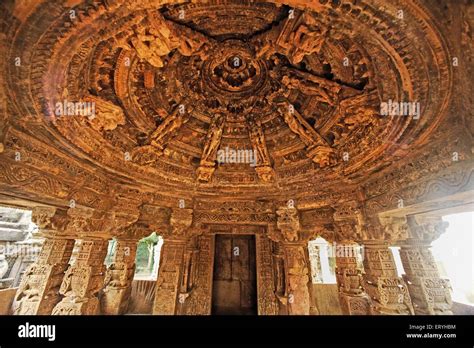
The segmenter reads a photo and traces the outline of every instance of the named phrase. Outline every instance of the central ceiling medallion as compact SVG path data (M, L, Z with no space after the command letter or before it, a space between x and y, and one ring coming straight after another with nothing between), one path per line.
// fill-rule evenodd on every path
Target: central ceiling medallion
M231 97L245 97L253 94L262 87L266 78L266 66L264 62L255 59L253 53L242 41L236 40L228 40L216 50L214 54L204 63L204 72L203 77L208 87L218 95L225 94Z

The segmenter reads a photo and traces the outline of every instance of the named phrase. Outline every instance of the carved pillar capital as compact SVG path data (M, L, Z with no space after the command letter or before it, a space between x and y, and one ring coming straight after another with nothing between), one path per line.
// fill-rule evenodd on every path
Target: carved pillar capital
M414 243L421 243L430 244L437 239L444 233L445 233L449 224L448 222L442 220L441 216L427 216L417 215L408 217L409 235L409 242Z
M189 238L197 234L190 233L193 231L198 231L198 229L189 229L192 225L193 221L193 209L181 208L176 208L171 211L168 228L165 229L161 234L165 240L181 240L184 242Z
M111 237L116 227L115 222L115 213L108 211L101 211L89 208L79 207L67 209L67 214L70 219L67 229L68 232L82 237L93 238L100 238L107 239Z
M390 216L385 217L380 217L379 219L382 226L383 233L384 239L388 241L392 244L395 244L408 238L409 237L407 220L406 217Z
M354 201L349 201L338 204L334 209L333 220L334 221L335 239L338 242L351 242L359 240L361 238L362 230L362 213L359 206L358 202Z
M170 212L169 208L146 204L143 204L139 210L139 215L135 222L124 227L118 230L116 237L121 240L133 240L137 241L149 235L154 231L163 230L167 225L168 219L169 221Z
M70 219L67 215L66 211L58 208L52 207L34 207L32 211L32 222L38 226L39 230L39 236L50 237L64 235L68 225L70 223Z
M299 233L300 227L300 220L299 216L298 211L295 207L281 207L276 211L277 217L277 222L276 224L279 231L273 231L274 233L270 237L272 240L286 242L295 242L299 241L301 237Z

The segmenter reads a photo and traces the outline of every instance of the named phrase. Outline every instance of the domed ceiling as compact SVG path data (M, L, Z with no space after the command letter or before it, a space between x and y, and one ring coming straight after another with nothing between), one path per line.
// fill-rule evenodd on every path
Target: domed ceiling
M9 57L28 57L23 63L27 68L10 79L12 97L21 111L15 122L40 138L46 139L61 151L121 180L147 186L156 190L191 195L235 195L264 197L292 192L316 192L321 187L357 184L424 142L442 119L449 99L451 79L445 45L424 9L416 1L404 2L318 0L306 5L232 1L157 5L157 1L112 1L83 3L70 7L53 6L49 1L37 6L35 16L48 26L21 28L33 32L13 43ZM381 116L381 104L388 102L419 102L419 117ZM60 108L72 102L90 102L95 108L95 114L65 115L67 108ZM255 161L218 160L223 153L247 153L251 150Z

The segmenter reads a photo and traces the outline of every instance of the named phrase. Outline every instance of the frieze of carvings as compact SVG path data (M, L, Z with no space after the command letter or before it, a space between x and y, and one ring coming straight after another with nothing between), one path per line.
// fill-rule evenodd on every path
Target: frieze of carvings
M403 201L404 206L439 198L461 192L474 189L474 171L471 165L464 163L460 163L459 166L453 167L448 171L441 171L436 177L425 180L420 180L413 184L399 187L397 191L394 191L366 200L366 212L370 215L380 212L399 208L400 200Z
M1 161L0 166L0 173L2 173L2 185L8 185L8 187L18 188L26 193L35 194L42 194L47 197L51 197L63 199L67 197L68 193L74 189L72 185L67 183L36 169L19 164L15 164L16 162Z
M239 223L241 224L250 223L262 225L272 224L275 220L275 215L272 213L243 214L229 213L219 213L200 211L194 212L193 222L196 226L209 223L222 223L226 224L233 223Z
M70 221L67 227L67 231L75 234L88 234L93 233L97 236L103 235L104 236L110 236L113 230L119 227L118 222L115 218L115 213L108 211L101 211L89 208L76 207L67 209L67 214L70 220Z
M274 210L273 203L269 201L228 201L206 200L196 200L193 208L197 211L204 211L218 213L245 214L251 214L272 213Z
M446 136L452 137L455 135L447 134L443 134L442 140L432 144L429 149L424 149L414 158L407 157L396 170L385 171L381 174L369 180L363 185L365 194L369 198L381 195L385 193L399 191L401 185L407 186L415 182L420 183L432 180L433 174L441 173L449 168L450 171L455 172L462 170L463 166L459 166L460 162L471 160L469 141L461 137L459 142L453 146L446 146ZM459 161L454 161L452 157L456 151Z
M58 292L71 255L75 241L74 239L53 239L47 238L44 242L40 253L36 262L29 267L23 276L12 305L12 312L16 315L50 315L54 306L61 300Z
M59 292L63 297L59 303L53 308L52 315L90 315L99 314L100 309L98 296L99 292L103 287L104 279L106 272L106 268L104 261L107 254L108 245L108 241L101 239L93 240L83 239L75 261L67 270L62 281Z
M14 131L9 133L7 141L7 150L14 159L16 152L20 154L21 160L12 164L17 170L10 171L12 167L4 167L7 171L3 179L12 185L24 185L29 186L32 179L31 187L46 196L69 200L73 199L78 204L99 208L110 200L97 198L102 195L109 195L111 191L106 189L110 185L105 177L91 171L78 161L65 156L49 144L45 144L30 136ZM42 173L36 180L36 172Z

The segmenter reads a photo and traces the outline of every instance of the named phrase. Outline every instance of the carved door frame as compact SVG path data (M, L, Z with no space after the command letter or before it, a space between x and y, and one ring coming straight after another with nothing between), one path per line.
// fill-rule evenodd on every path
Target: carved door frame
M215 252L215 237L217 234L240 235L254 235L255 239L256 284L257 288L257 311L258 315L273 315L278 313L276 298L273 289L273 267L270 240L266 237L267 226L247 224L213 224L208 226L208 233L204 236L211 239L210 247L213 252L209 260L208 266L210 270L208 293L209 305L209 315L212 307L213 276Z

